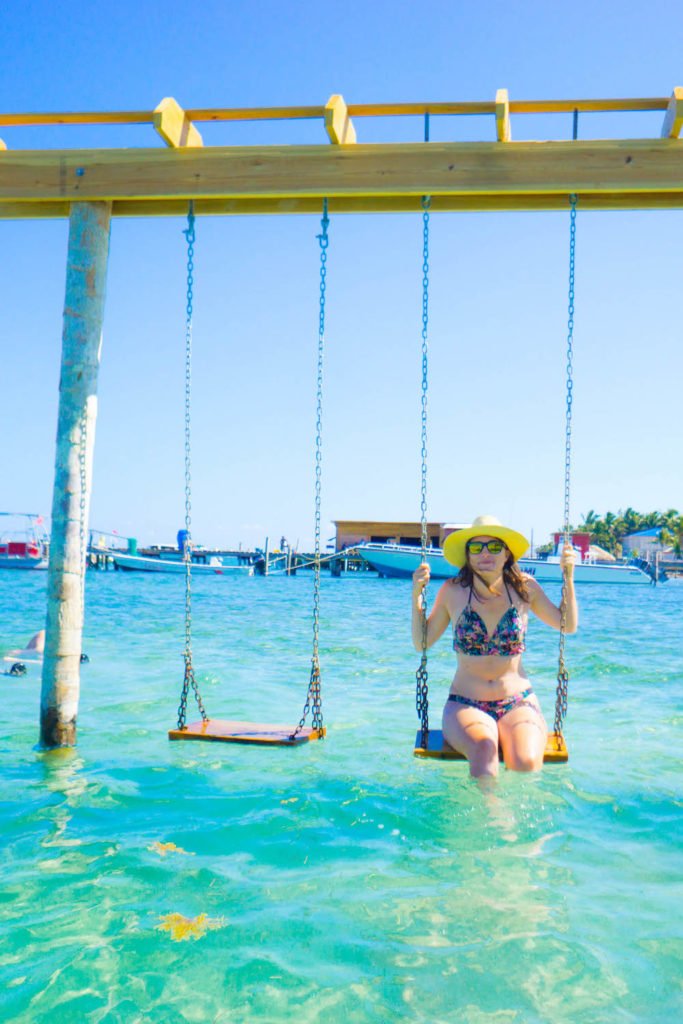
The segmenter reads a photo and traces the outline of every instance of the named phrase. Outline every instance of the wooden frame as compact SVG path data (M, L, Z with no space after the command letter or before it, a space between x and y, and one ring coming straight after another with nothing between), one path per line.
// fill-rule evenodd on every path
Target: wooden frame
M325 199L331 213L418 212L424 195L430 195L433 213L454 210L567 210L570 193L578 194L581 210L683 208L683 88L676 86L670 98L599 100L514 101L500 88L493 101L472 103L348 104L336 93L324 105L292 108L184 109L171 97L164 98L153 111L0 114L0 127L150 124L168 148L13 150L0 138L0 218L69 217L71 225L63 336L62 379L52 518L54 536L48 576L48 615L41 704L41 743L50 747L75 743L83 614L82 589L85 561L70 528L88 508L90 492L89 470L96 417L96 392L111 217L185 215L191 200L197 215L319 213ZM577 141L512 142L511 118L521 113L556 114L574 112L665 111L660 138ZM490 114L493 124L490 142L357 143L355 118ZM328 135L329 145L249 146L205 146L195 122L225 122L318 118ZM306 728L292 741L289 728L213 720L170 732L170 738L292 745L320 738L325 734ZM421 756L456 757L431 737L427 749L414 751ZM86 466L76 474L76 443Z
M325 197L331 213L409 212L420 209L420 196L430 194L433 212L468 210L566 210L568 193L578 193L582 210L681 208L683 204L683 143L678 137L683 123L683 88L677 86L669 99L513 101L502 88L493 101L477 103L346 104L340 95L333 95L325 105L309 107L183 110L172 97L165 98L154 111L33 114L0 114L0 127L101 124L152 124L170 148L24 150L0 149L0 218L67 217L72 202L110 201L113 217L183 215L191 198L197 215L318 213ZM566 141L513 142L510 120L520 114L559 114L573 112L663 111L662 138ZM492 142L356 143L356 127L351 119L425 115L492 115ZM248 146L204 146L195 123L285 119L320 119L332 145Z

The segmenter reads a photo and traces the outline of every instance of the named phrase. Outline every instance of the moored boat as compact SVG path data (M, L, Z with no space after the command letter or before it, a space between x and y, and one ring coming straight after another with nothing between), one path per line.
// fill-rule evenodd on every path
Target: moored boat
M387 577L409 578L422 560L421 549L416 546L375 543L365 543L355 548L359 555L380 574ZM653 582L651 576L638 565L632 564L604 563L584 560L575 565L575 583L649 585ZM519 568L542 583L553 582L560 583L562 579L559 555L551 555L547 559L533 558L521 558L518 562ZM447 579L456 576L459 570L445 559L440 548L430 548L427 557L433 579Z
M175 559L144 556L112 551L111 556L116 568L126 571L139 571L161 573L184 574L186 570L185 562L180 557ZM215 557L208 560L200 561L193 558L190 567L191 575L233 575L253 576L254 572L253 566L247 565L226 565L219 558Z
M37 514L0 512L0 568L15 569L48 569L49 543L42 516Z

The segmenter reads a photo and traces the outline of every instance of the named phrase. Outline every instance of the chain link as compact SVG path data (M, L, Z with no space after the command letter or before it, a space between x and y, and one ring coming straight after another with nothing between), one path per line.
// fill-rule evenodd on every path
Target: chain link
M308 714L312 710L312 730L323 739L323 722L321 692L321 678L319 658L320 592L321 560L321 493L322 471L322 411L326 300L327 257L329 220L328 213L328 200L324 199L320 233L317 237L319 243L320 253L319 315L318 330L316 408L315 496L314 541L314 559L313 563L314 581L313 604L313 644L310 679L305 703L299 723L289 738L293 741L304 727Z
M563 538L565 546L571 544L570 517L571 451L572 433L573 379L573 353L575 278L576 218L578 197L575 193L569 196L570 208L569 288L568 295L568 310L566 364L566 409ZM554 731L560 735L567 711L569 675L565 663L566 621L567 599L566 582L563 576L558 662L557 685Z
M208 720L197 684L192 663L192 615L191 560L192 497L191 478L191 408L192 386L193 300L194 270L195 217L193 203L190 201L187 222L188 226L183 232L187 242L187 289L185 339L185 404L184 429L185 530L183 556L185 571L185 618L184 679L178 711L178 730L186 729L187 703L190 687L193 691L203 722Z
M86 518L87 490L87 446L88 426L87 403L82 414L79 426L79 450L78 454L79 468L79 538L80 550L82 623L84 622L85 610L85 594L87 559L87 541Z
M421 366L422 372L421 399L421 553L423 562L427 561L428 555L427 493L428 445L428 340L429 318L429 233L431 196L422 196L423 224L422 301L422 351ZM427 602L425 589L422 593L422 653L421 662L416 674L416 709L420 723L421 747L427 747L429 730L428 705L427 630ZM428 127L425 132L428 138Z

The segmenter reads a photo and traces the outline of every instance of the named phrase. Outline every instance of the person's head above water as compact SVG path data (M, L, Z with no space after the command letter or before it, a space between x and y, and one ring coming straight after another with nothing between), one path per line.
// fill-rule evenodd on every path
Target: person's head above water
M521 534L505 526L495 517L488 515L483 515L476 518L470 527L451 533L443 543L443 556L452 564L461 569L468 561L468 553L476 557L499 556L507 549L512 556L512 561L517 561L529 547L529 541ZM505 547L498 551L496 541L501 541Z

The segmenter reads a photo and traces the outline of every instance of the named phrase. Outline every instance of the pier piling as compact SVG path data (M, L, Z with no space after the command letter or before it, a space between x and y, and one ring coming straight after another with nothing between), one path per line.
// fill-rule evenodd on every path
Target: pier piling
M97 392L110 231L111 202L73 202L70 214L54 483L50 554L48 570L46 636L42 676L40 719L40 744L45 748L75 745L78 708L84 610L84 589L93 452L97 406Z

